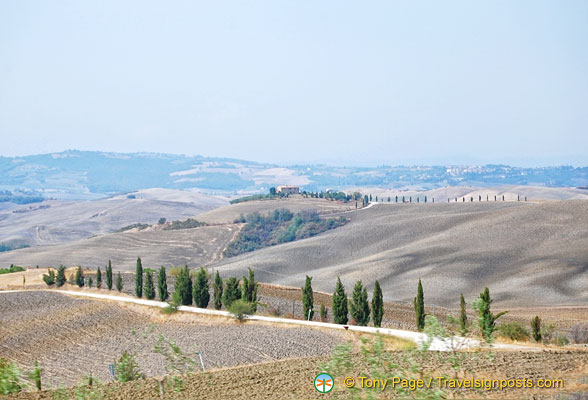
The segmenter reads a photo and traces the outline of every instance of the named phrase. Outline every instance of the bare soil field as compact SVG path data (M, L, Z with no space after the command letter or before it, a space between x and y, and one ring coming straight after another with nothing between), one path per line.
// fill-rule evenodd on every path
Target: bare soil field
M168 390L165 394L165 399L207 399L211 400L238 399L314 399L335 398L355 398L343 384L344 376L360 376L363 371L357 368L341 376L335 376L335 392L328 395L318 393L313 386L314 377L320 372L319 366L329 360L326 356L310 358L284 360L240 367L216 370L208 373L199 373L185 377L182 391L176 392ZM471 377L493 379L515 379L562 378L564 382L564 389L514 389L487 391L463 391L459 393L454 392L457 398L544 399L578 399L582 397L559 397L567 393L572 394L588 390L588 353L527 353L506 352L493 354L487 353L465 353L462 365L463 370L467 372L465 377ZM105 398L121 400L159 398L159 387L155 379L125 383L110 384L102 389ZM416 359L425 369L439 375L454 376L451 364L451 354L423 354ZM10 397L16 399L52 399L53 392L25 393ZM403 352L389 353L394 363L407 367ZM377 398L398 398L397 392L389 387L384 392L376 393ZM350 359L354 365L361 366L360 356L356 355Z
M93 268L102 267L111 259L115 270L128 271L134 270L137 257L142 257L144 267L158 268L162 265L169 266L182 266L187 264L192 267L209 265L222 258L223 251L241 227L237 223L223 226L205 226L191 229L166 231L160 230L132 231L98 236L89 239L53 246L41 246L0 253L0 265L7 265L14 264L26 266L57 266L61 264L68 266L80 265Z
M53 200L0 210L0 242L15 241L32 245L52 245L74 241L116 231L121 228L135 223L154 224L163 217L169 220L185 219L229 203L226 199L196 193L158 189L153 189L134 193L135 199L127 199L127 195L92 201L57 201Z
M345 213L351 222L342 227L308 239L263 249L225 260L216 266L224 276L242 276L249 267L255 269L260 281L298 287L302 287L306 275L312 276L314 289L332 294L338 275L350 294L356 280L362 279L371 291L375 279L380 280L386 301L412 302L418 281L422 277L427 303L452 308L458 307L459 295L463 292L469 304L488 285L498 307L532 307L558 305L585 305L588 298L588 254L585 247L588 242L588 202L577 200L538 203L513 202L418 204L378 204L368 209Z
M44 370L44 381L47 387L54 387L61 383L71 385L90 373L102 381L111 381L107 365L117 360L125 350L137 352L140 369L148 376L165 375L163 357L152 350L159 333L179 345L184 352L193 354L195 348L202 353L206 368L210 369L297 357L309 357L329 353L336 344L348 339L344 333L301 327L286 327L250 322L239 324L234 319L205 317L180 313L169 316L163 315L160 310L139 306L123 306L112 302L85 300L46 291L1 294L0 311L0 356L15 362L25 370L30 370L36 359Z

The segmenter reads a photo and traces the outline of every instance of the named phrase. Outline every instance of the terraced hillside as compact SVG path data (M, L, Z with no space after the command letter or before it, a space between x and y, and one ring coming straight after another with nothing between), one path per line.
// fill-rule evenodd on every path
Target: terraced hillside
M345 226L309 239L268 248L223 261L219 267L225 275L241 276L248 267L253 267L261 281L301 287L307 274L313 276L313 288L332 293L338 275L350 291L355 280L361 279L370 286L376 278L380 280L386 300L412 301L419 277L423 279L426 302L455 308L461 292L469 299L475 297L488 285L499 305L530 306L564 304L585 304L588 299L588 201L559 201L541 203L495 203L379 204L368 209L344 214L352 221Z
M46 387L54 387L61 383L68 385L74 384L90 372L101 381L111 381L107 365L118 359L124 350L136 352L140 369L148 376L160 376L166 374L163 357L152 350L160 334L179 345L184 353L193 354L195 346L202 354L205 365L208 369L295 357L306 357L328 354L336 344L344 341L344 333L325 331L303 327L287 327L251 323L241 324L231 319L179 314L165 317L159 310L138 306L123 306L115 303L81 299L46 291L0 294L0 356L15 362L24 369L30 369L36 359L44 369L43 378Z

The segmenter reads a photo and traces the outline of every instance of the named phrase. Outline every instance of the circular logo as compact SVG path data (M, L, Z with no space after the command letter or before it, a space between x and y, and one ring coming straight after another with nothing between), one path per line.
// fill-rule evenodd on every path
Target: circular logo
M332 376L326 373L321 373L315 377L314 382L314 386L317 391L321 393L327 393L331 391L333 389L334 385L334 380Z

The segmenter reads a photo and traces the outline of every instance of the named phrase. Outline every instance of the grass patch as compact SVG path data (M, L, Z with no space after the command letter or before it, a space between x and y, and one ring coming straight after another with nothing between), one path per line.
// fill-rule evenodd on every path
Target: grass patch
M24 267L12 265L8 268L4 268L0 269L0 274L5 274L17 272L21 272L26 270Z

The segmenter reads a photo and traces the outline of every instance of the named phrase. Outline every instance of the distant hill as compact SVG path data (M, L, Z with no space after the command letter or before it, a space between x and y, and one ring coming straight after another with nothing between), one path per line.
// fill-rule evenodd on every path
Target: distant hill
M501 165L469 166L423 166L339 167L323 165L295 165L287 166L224 158L146 153L126 154L72 150L58 153L17 157L0 157L0 191L24 191L32 196L41 195L46 198L69 199L91 199L148 188L195 189L209 193L239 194L265 192L272 186L283 184L300 185L304 190L315 191L329 188L372 187L423 189L434 189L449 186L465 186L484 187L508 185L566 187L588 186L588 167L575 168L568 166L537 168L524 168ZM14 197L19 201L31 201L18 197Z

